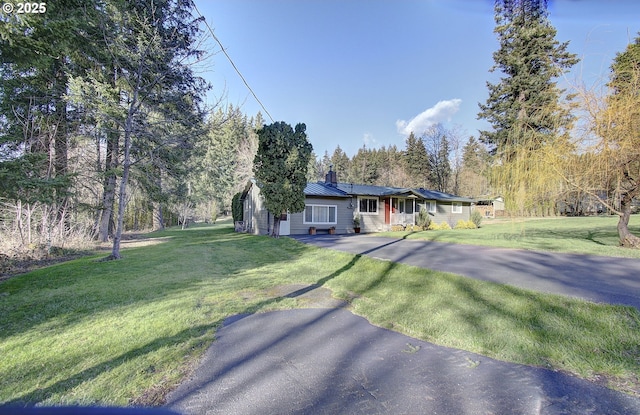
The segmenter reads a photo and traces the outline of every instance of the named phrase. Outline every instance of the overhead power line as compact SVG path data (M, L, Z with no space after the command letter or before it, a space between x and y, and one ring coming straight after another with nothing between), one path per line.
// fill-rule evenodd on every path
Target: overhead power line
M212 29L208 23L206 19L199 10L194 0L192 3L196 11L203 20L208 30L212 37L218 44L232 66L247 88L272 122L275 122L271 115L257 96L246 80L233 61L225 49L221 42L214 33Z

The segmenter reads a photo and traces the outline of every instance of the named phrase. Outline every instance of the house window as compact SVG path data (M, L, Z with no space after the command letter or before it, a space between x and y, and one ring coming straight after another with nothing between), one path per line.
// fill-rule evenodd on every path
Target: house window
M426 208L429 213L436 213L436 201L426 201L425 204L426 204Z
M305 209L304 224L337 224L337 205L306 205Z
M452 213L462 214L462 203L460 202L452 202Z
M359 213L377 214L378 212L378 199L376 198L359 198Z

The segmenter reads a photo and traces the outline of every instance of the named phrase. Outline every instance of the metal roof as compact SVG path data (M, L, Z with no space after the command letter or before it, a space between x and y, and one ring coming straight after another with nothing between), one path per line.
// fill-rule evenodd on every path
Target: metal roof
M392 195L397 195L411 192L411 189L394 187L382 186L366 185L346 183L338 183L337 188L348 194L355 195L383 196Z
M450 201L467 202L471 203L475 200L468 198L437 191L420 188L418 189L413 189L416 193L426 199L430 199L444 201Z
M307 183L304 191L305 195L310 196L339 197L344 198L352 196L376 196L380 197L389 196L406 196L414 195L429 200L448 201L467 202L472 203L473 199L467 198L446 193L422 188L405 188L344 183L338 183L335 185L331 185L324 182Z
M307 183L307 184L304 190L305 195L310 196L320 196L337 197L341 197L345 198L350 196L348 194L335 187L326 184L322 182L318 182L316 183Z

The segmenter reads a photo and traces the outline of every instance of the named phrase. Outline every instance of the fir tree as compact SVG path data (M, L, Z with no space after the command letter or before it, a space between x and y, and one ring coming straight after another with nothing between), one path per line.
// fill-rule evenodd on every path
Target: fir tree
M546 0L497 0L495 6L495 29L500 45L499 49L493 54L495 64L490 71L501 71L504 76L497 84L487 83L489 97L484 105L480 104L479 118L487 120L493 127L493 131L481 131L480 140L489 146L492 151L507 159L521 146L530 151L552 141L569 127L572 119L568 110L558 103L564 91L558 88L555 79L577 62L575 55L567 52L568 42L560 43L555 39L556 31L549 21Z
M407 169L410 177L412 185L425 188L428 186L429 173L431 169L430 160L422 137L416 138L413 131L406 140L405 159Z
M330 159L331 165L333 165L333 171L337 172L338 177L338 181L343 182L353 182L353 180L350 176L350 167L351 163L349 158L339 145L338 145L334 151Z

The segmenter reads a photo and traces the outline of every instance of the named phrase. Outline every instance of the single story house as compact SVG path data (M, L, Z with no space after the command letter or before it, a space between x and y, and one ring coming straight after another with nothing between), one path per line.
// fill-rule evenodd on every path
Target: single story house
M448 222L452 227L460 220L469 220L473 200L441 192L419 188L404 188L343 183L338 182L336 172L330 170L324 182L308 183L305 189L305 211L295 213L281 212L280 235L301 234L308 234L311 226L323 231L333 227L337 234L354 233L353 217L357 214L361 217L361 232L376 232L388 230L394 225L412 225L416 223L418 213L423 206L436 223ZM241 198L243 205L243 226L245 231L254 234L268 234L272 229L274 221L273 214L264 209L259 183L252 179L246 186Z

